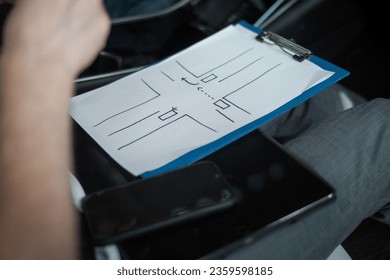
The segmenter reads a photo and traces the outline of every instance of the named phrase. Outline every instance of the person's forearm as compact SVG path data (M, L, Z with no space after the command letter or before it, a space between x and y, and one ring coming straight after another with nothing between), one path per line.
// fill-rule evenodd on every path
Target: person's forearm
M49 259L77 258L77 221L71 198L69 182L69 169L72 161L71 140L71 125L68 110L68 102L73 90L73 80L87 67L92 63L98 53L104 46L109 30L110 22L101 0L93 1L65 0L58 1L38 0L16 1L4 27L0 72L0 238L0 258Z
M0 132L2 136L0 144L0 185L2 189L0 197L0 223L2 227L0 234L0 258L49 259L76 258L77 223L74 212L71 206L71 200L68 171L71 163L70 119L68 113L68 102L73 90L73 77L66 74L55 62L40 64L28 58L5 54L0 64L0 88L1 92L0 109Z

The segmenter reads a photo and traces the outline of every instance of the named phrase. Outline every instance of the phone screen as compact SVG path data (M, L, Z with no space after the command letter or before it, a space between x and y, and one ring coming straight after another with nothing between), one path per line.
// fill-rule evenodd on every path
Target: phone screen
M160 175L145 179L91 194L84 199L82 205L93 240L98 243L104 244L131 237L169 226L181 222L192 220L231 207L234 203L235 197L232 189L216 166L210 162L199 162L199 163Z

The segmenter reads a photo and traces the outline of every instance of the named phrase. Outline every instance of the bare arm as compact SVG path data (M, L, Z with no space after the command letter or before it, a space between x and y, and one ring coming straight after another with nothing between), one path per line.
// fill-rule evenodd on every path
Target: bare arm
M104 44L108 31L109 22L100 0L18 0L7 23L5 33L3 51L0 63L0 213L0 258L13 259L56 259L77 258L77 221L71 201L68 172L71 168L71 125L68 113L68 102L73 92L73 80L93 59Z

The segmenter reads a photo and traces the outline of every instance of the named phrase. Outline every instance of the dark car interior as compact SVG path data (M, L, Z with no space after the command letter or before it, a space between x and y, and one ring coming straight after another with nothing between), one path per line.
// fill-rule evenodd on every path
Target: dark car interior
M75 82L77 94L82 94L126 76L184 49L229 25L244 20L264 30L268 30L290 39L309 49L315 54L349 71L350 75L339 82L368 100L380 97L386 98L390 97L385 80L389 71L386 65L390 58L386 43L385 8L360 0L292 0L288 1L260 0L179 0L172 6L157 12L112 18L112 29L106 46L92 65L81 74ZM106 189L110 187L124 184L135 179L109 159L93 141L76 124L74 128L75 146L76 174L87 194ZM390 227L371 219L366 219L342 244L352 259L390 259ZM94 258L91 250L89 237L86 229L82 228L84 259ZM142 247L125 241L122 248L135 252L133 256L125 255L128 258L143 256ZM0 8L0 24L2 27L12 5L4 3ZM247 149L246 143L254 140L250 137L243 140L231 149ZM157 254L150 256L155 258L166 257ZM171 240L166 237L167 247ZM236 157L241 151L234 151ZM204 253L200 251L196 257ZM151 243L158 242L153 239Z
M368 5L365 1L355 0L338 1L334 0L319 0L313 1L295 0L287 1L266 18L259 22L262 29L271 31L287 38L291 39L312 51L317 55L330 61L353 73L340 83L369 99L377 97L386 97L389 95L381 87L381 82L386 75L385 64L389 56L385 44L384 10L375 5ZM263 0L233 0L228 2L220 0L204 1L178 1L177 7L159 15L149 15L135 17L113 18L112 32L105 50L90 69L83 73L81 78L90 78L96 75L123 70L135 71L144 66L164 58L192 44L230 24L236 23L242 19L254 24L276 3L281 1ZM79 83L81 92L89 89L89 84L82 79ZM139 43L133 43L136 38Z

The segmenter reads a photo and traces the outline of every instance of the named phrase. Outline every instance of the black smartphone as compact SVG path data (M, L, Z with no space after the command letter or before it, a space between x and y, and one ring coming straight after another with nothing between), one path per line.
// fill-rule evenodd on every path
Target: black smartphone
M176 170L152 177L135 181L128 184L93 193L85 197L81 204L93 242L102 245L117 242L124 239L134 237L184 222L200 218L213 213L225 210L233 206L236 200L235 192L214 163L205 161L196 163Z

